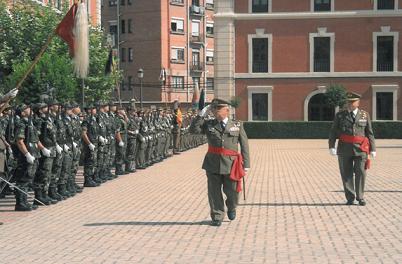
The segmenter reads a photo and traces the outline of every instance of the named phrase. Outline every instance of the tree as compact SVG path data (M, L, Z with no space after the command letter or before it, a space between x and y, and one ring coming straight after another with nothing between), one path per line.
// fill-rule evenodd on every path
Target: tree
M329 88L327 90L325 94L327 103L331 106L334 107L338 107L342 108L346 103L346 90L343 85L339 84L331 84Z
M49 35L57 26L66 12L67 8L63 14L59 14L52 8L25 1L17 1L11 8L7 8L6 0L0 0L0 90L5 91L12 89L24 74L29 66L44 44ZM41 94L45 93L48 86L55 87L55 95L60 101L77 100L81 99L81 81L74 76L72 61L69 55L67 45L59 38L55 37L34 70L22 85L17 101L32 102L38 101ZM108 54L104 33L100 29L90 28L90 66L88 79L84 81L89 88L86 92L86 100L108 99L115 83L119 82L121 73L113 73L105 77L104 69Z

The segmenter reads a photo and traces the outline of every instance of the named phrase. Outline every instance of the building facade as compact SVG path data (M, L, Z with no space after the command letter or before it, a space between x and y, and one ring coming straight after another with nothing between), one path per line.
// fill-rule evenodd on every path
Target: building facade
M104 1L102 0L85 0L87 7L88 16L89 16L92 26L100 26L101 22L101 1ZM55 8L59 10L63 10L64 4L67 1L71 7L72 3L73 5L74 0L30 0L34 2L44 5L49 5L49 3Z
M402 101L400 97L402 57L402 44L399 40L402 30L402 0L364 0L358 1L338 0L222 0L215 3L215 88L217 96L228 99L235 95L241 98L240 107L235 111L238 119L252 121L277 121L281 120L310 121L318 121L333 120L336 110L328 106L323 95L330 85L342 85L348 90L362 94L361 107L369 112L373 120L402 120Z
M208 101L213 96L214 70L214 0L149 0L145 1L127 0L104 0L102 7L102 26L111 37L114 49L119 50L119 66L122 70L124 80L120 86L122 100L126 101L135 98L138 102L141 98L141 89L144 103L171 102L176 99L182 102L191 102L195 83L199 84L199 89L206 88ZM140 68L143 69L142 89L137 73ZM120 17L116 18L119 12Z

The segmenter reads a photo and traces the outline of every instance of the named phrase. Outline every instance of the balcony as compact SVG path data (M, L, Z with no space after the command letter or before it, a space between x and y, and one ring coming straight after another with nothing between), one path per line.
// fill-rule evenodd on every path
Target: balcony
M389 62L377 62L377 71L380 72L390 72L394 71L394 66L392 61L387 61Z
M314 62L314 72L330 72L330 61L327 59L315 59Z
M170 4L175 5L184 6L184 0L170 0Z
M199 35L191 35L190 37L190 41L192 44L203 45L204 43L204 36L201 34L197 34Z
M194 5L193 4L190 8L190 14L194 16L201 16L201 17L205 15L205 8L203 7L198 6Z
M190 68L191 72L198 73L200 73L204 71L205 69L204 63L203 63L199 61L191 61L190 64Z

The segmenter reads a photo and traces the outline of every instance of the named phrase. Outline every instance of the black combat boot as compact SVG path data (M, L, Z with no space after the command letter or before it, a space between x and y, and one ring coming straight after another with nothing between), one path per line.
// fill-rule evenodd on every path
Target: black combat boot
M36 205L41 206L46 205L50 205L51 202L50 201L45 199L42 195L42 190L40 189L34 189L35 197L33 204Z
M66 185L64 184L59 184L58 187L58 193L65 198L65 199L70 197L71 196L69 192L66 189Z
M59 201L56 199L54 199L49 196L47 191L44 189L42 191L42 197L46 200L50 201L51 204L55 204Z
M15 207L15 211L32 211L32 207L27 203L27 195L23 193L16 189L15 191L16 203ZM24 189L20 188L21 190L25 191Z
M61 201L64 200L64 197L60 195L57 191L56 187L49 187L49 189L48 193L49 197L53 200Z
M84 187L97 187L100 185L94 181L89 177L86 177L84 183Z
M66 190L69 192L71 196L75 196L77 192L76 191L74 187L73 182L70 180L68 180L66 186Z

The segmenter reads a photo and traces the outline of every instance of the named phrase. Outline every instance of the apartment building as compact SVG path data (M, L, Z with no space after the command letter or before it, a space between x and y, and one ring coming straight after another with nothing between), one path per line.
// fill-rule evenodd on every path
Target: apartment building
M142 93L144 103L171 102L177 98L182 102L191 102L194 86L197 82L200 88L206 88L208 101L213 97L214 84L214 0L109 0L102 3L102 26L111 37L114 48L119 50L119 65L123 72L124 81L120 84L121 97L124 102L134 98L139 101L141 87L137 72L143 68Z
M99 26L101 23L101 1L104 1L102 0L85 0L87 7L88 16L89 16L92 26ZM35 2L39 4L46 5L46 6L50 4L55 8L59 10L62 10L64 6L65 1L68 1L70 6L73 4L74 0L31 0L29 1ZM13 0L11 0L12 3Z
M310 121L332 120L337 109L329 107L325 101L324 92L333 84L343 85L348 90L362 94L361 107L369 112L374 120L402 120L402 101L400 97L402 57L402 44L400 40L402 28L402 0L297 0L220 0L215 5L215 88L217 96L224 98L235 96L241 97L241 103L235 114L240 120L257 121L277 121L281 120Z

